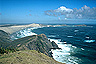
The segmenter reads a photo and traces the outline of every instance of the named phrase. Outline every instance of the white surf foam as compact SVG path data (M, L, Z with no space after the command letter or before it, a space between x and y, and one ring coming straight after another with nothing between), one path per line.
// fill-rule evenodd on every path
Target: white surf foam
M18 32L17 32L11 36L12 40L24 37L33 35L37 35L37 34L32 32L32 30L40 28L43 28L41 27L32 27L34 28L29 28L21 30Z
M95 40L84 40L84 42L89 42L87 43L95 42Z
M50 37L55 37L57 36L51 35L47 36Z
M59 48L62 48L60 49L52 50L54 49L51 50L53 54L52 55L55 60L63 63L70 64L78 64L78 62L81 61L77 59L79 58L72 56L71 57L71 52L72 52L78 47L73 46L70 44L61 44L64 42L59 42L62 40L60 39L51 39L49 38L51 42L53 41L57 44ZM66 41L66 43L67 43L67 42ZM59 44L58 45L58 43L59 43Z
M66 37L72 38L74 36L68 36Z
M74 30L74 32L78 32L80 30Z

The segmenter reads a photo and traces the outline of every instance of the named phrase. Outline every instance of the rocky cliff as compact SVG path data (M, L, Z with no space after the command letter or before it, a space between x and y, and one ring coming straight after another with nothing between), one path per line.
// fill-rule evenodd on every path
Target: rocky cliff
M49 57L52 57L52 53L50 52L51 48L54 49L54 48L58 48L58 47L55 42L50 42L46 36L47 35L42 34L38 35L29 36L22 38L12 41L11 42L9 34L1 30L0 31L0 64L64 64L59 62L58 62L51 58ZM1 54L3 50L4 50L4 54ZM16 49L19 49L19 51L16 51ZM5 48L7 49L4 49ZM16 52L13 52L14 51ZM9 53L6 53L7 52Z
M42 34L38 35L30 36L19 39L16 40L11 43L14 43L12 46L18 47L19 50L38 50L36 51L41 52L49 56L51 56L51 51L50 53L51 48L58 48L58 46L54 43L56 42L50 42L46 36L47 35ZM14 46L14 44L15 44L15 45Z
M42 34L38 35L29 36L22 38L12 41L10 39L9 34L8 34L5 32L1 30L0 31L0 47L7 48L7 47L18 48L20 50L35 50L42 53L46 54L46 55L51 57L52 55L51 50L50 52L51 48L53 48L51 49L58 48L57 44L54 42L50 42L46 36L47 35Z
M5 48L10 45L11 41L8 33L4 32L5 31L0 30L0 47L4 47Z

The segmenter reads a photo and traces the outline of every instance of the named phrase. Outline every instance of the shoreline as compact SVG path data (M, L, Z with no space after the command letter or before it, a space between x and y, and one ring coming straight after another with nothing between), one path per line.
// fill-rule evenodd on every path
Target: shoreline
M18 31L21 30L28 28L39 27L58 27L62 26L71 27L87 27L89 26L82 24L84 25L65 25L67 24L59 25L48 25L38 24L32 23L34 24L21 25L10 25L12 24L8 25L0 25L0 30L2 30L9 34L13 34L13 33ZM89 27L91 27L90 25Z
M59 49L59 50L54 50L54 47L53 50L50 51L53 53L53 57L52 57L55 60L59 62L62 62L63 63L62 60L56 59L57 57L60 57L61 55L65 55L61 57L60 59L63 57L65 57L66 60L68 59L69 62L69 64L70 62L76 63L75 61L72 61L70 59L73 59L70 57L68 58L68 54L70 56L71 53L69 52L71 49L77 49L78 48L70 44L67 44L66 40L65 42L61 42L58 39L51 39L51 41L54 41L62 50ZM19 26L10 26L15 28L23 28L24 27L24 29L28 29L29 31L28 32L30 31L29 29L31 29L31 28L36 28L36 24L35 27L33 27L29 25L26 26L26 25L19 25ZM84 27L92 27L92 26L86 26L86 25L67 25L65 27L83 27L84 28ZM39 24L40 26L39 27L43 28L43 27L58 27L62 25L58 25L58 26L55 25L45 25L44 26ZM85 50L83 48L80 48L80 50ZM73 60L77 60L79 58L75 57L76 59ZM75 32L79 30L75 30ZM81 59L77 61L81 61ZM57 52L58 54L55 54ZM1 27L0 27L1 28ZM27 33L28 34L28 33ZM47 38L48 38L48 37ZM50 38L50 37L49 38ZM52 51L53 51L53 52ZM64 52L64 53L63 53ZM67 62L67 61L66 61ZM65 62L64 62L65 63ZM78 62L77 63L78 63Z
M39 27L51 27L62 26L60 25L48 25L38 24L32 23L34 24L22 25L18 25L6 26L2 25L0 28L0 30L2 30L8 33L9 34L11 34L20 30L28 28ZM2 28L2 26L3 26L3 27Z
M20 30L25 29L31 27L40 27L40 25L38 24L31 24L27 25L14 25L6 27L0 27L0 30L2 30L9 34L11 34ZM4 25L3 24L3 26L4 26Z

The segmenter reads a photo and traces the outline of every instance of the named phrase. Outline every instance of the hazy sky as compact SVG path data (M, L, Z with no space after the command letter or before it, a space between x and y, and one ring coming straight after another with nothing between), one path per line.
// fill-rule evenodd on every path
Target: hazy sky
M0 23L64 23L62 22L67 23L96 23L96 0L0 0Z

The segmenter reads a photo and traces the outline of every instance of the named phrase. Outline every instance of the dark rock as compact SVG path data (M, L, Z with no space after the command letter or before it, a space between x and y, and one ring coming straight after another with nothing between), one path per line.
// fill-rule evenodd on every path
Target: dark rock
M1 30L0 31L0 48L3 47L5 48L9 46L11 42L9 34Z
M17 47L18 43L19 44L21 45L17 48L20 50L35 50L42 53L46 54L48 56L52 57L52 52L48 52L52 49L50 48L59 48L55 42L50 42L46 36L45 34L42 34L38 35L30 36L18 39L12 42L14 43L13 46Z
M54 48L55 49L59 49L58 45L54 42L50 42L46 36L45 34L36 35L30 36L29 36L22 38L12 41L11 42L10 38L9 34L8 34L5 32L1 30L0 31L0 47L4 47L5 48L9 47L18 48L20 50L35 50L42 53L46 54L48 56L52 57L52 52L49 52L50 50Z

